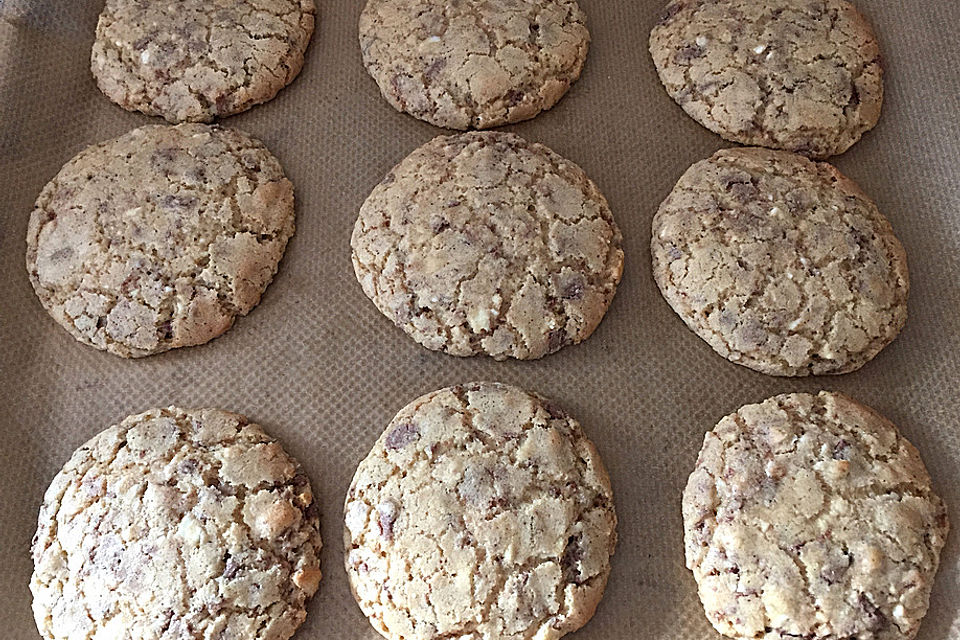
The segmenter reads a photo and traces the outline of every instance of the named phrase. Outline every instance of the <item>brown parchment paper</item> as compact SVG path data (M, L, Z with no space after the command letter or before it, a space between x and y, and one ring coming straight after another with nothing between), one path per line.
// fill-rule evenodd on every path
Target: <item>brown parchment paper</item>
M886 64L886 98L880 125L834 163L879 203L907 250L912 282L908 323L902 335L861 371L840 377L777 380L728 363L689 331L661 298L650 274L650 221L658 205L687 166L727 144L687 117L660 86L647 51L647 36L665 0L582 0L594 41L581 79L553 111L507 129L547 145L581 165L606 194L625 238L626 274L608 315L591 340L538 361L498 363L485 358L460 359L422 349L377 312L354 280L348 240L360 205L372 187L402 156L443 131L392 110L362 68L356 32L361 0L320 0L318 26L301 76L274 100L223 122L256 135L280 158L297 190L297 231L261 304L224 336L206 345L130 362L77 343L46 314L32 292L24 266L27 216L41 187L81 148L154 120L115 107L97 91L87 65L100 3L95 0L0 0L0 511L0 638L37 639L30 608L30 544L43 491L73 450L94 434L132 413L170 404L219 407L241 412L260 422L302 461L313 482L322 511L324 580L297 638L378 638L351 598L342 564L342 501L355 467L396 411L421 393L459 382L493 378L552 396L580 420L607 462L615 491L620 539L608 588L596 616L575 638L714 639L683 561L680 495L705 433L725 414L778 392L840 390L882 411L919 449L954 521L920 639L960 639L960 126L960 50L956 45L960 6L956 0L857 0L880 37Z

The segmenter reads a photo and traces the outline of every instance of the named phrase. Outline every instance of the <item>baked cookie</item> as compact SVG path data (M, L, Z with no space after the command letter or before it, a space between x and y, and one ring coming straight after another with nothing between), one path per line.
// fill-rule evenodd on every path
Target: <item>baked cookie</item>
M32 285L46 310L79 341L124 357L140 357L179 347L204 343L226 331L237 317L250 312L273 277L294 228L294 191L276 158L259 142L240 132L197 124L172 126L160 125L141 127L111 141L89 147L70 160L40 194L28 226L26 263Z
M532 144L513 134L488 132L434 138L401 161L373 191L361 208L352 238L354 268L365 293L387 317L425 347L463 357L483 353L497 358L535 359L586 339L601 321L620 281L623 265L622 238L604 197L580 168L540 144Z
M420 397L399 412L358 468L345 501L345 562L353 594L376 630L389 639L471 638L476 640L558 638L581 627L591 618L605 589L616 539L616 521L609 479L597 452L577 422L552 403L514 387L493 383L474 383L440 390Z
M896 337L906 321L909 283L905 253L889 223L856 185L829 164L813 162L793 153L753 148L722 150L687 170L654 217L652 242L653 274L663 296L689 327L728 360L767 374L786 376L846 373L860 368Z
M584 15L575 0L459 0L369 0L360 17L359 33L363 62L388 102L396 108L437 126L457 129L486 128L528 119L553 106L579 76L588 51L589 37Z
M928 606L930 592L949 526L944 502L932 491L929 477L917 451L888 420L841 394L822 392L818 395L786 394L746 406L724 419L708 434L683 495L686 564L694 573L707 617L719 632L734 638L774 640L808 639L909 640L915 636Z
M91 57L91 69L101 91L113 102L126 109L162 117L171 122L206 121L238 113L271 99L295 78L302 68L305 52L314 29L315 9L313 0L260 0L256 2L191 0L160 2L153 0L107 0L97 26Z
M869 25L850 2L838 0L672 0L650 34L650 50L661 80L671 97L699 123L730 141L794 151L820 159L844 152L879 121L883 93L880 48Z
M305 602L319 588L321 543L317 510L308 480L297 463L257 425L236 414L211 409L183 410L172 407L131 416L97 435L74 453L46 491L32 548L34 571L31 581L34 614L41 636L53 640L130 637L131 628L137 638L217 638L223 640L286 640L306 618Z

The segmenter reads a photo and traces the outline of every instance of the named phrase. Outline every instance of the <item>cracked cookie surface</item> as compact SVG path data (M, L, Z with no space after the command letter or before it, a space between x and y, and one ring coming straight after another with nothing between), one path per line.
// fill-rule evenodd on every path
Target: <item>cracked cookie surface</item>
M616 519L608 476L596 450L576 422L550 401L511 386L494 383L475 383L443 389L418 398L399 412L358 467L345 502L345 562L354 596L376 630L388 639L460 638L478 640L537 638L556 639L583 626L592 616L603 593L616 540Z
M650 35L650 50L662 83L672 98L699 123L730 141L794 151L820 159L844 152L878 123L883 95L880 49L872 30L853 5L845 0L672 0Z
M513 134L486 132L434 138L401 161L373 191L361 208L352 239L354 268L365 293L386 316L423 346L463 357L483 353L498 358L535 359L586 339L598 325L613 298L623 270L621 236L604 197L580 168L540 144L530 143Z
M175 2L158 2L154 0L107 0L98 22L91 58L91 70L102 92L120 107L166 118L169 122L206 121L240 112L271 99L295 78L302 68L305 52L314 29L315 9L313 0L270 0L210 2L203 0L179 0Z
M553 106L580 75L588 50L589 36L584 14L574 0L369 0L360 18L359 33L363 62L391 106L437 126L459 129L486 128L528 119Z
M294 228L293 188L275 157L259 142L237 131L197 124L145 126L111 141L88 147L68 162L40 194L28 225L26 262L31 282L45 309L79 341L124 357L139 357L209 341L228 329L236 317L247 314L257 303L273 276Z
M723 150L694 165L682 176L653 219L652 251L654 277L665 299L691 329L721 355L734 362L771 375L794 376L846 373L860 368L896 337L906 322L909 285L905 251L874 203L851 181L827 163L815 163L790 152L747 148Z
M199 639L244 640L287 640L306 617L305 602L316 592L321 577L319 520L308 477L278 443L240 415L213 409L185 410L170 407L132 416L98 434L74 453L46 491L32 548L34 571L30 584L35 618L42 637L54 640L135 637L145 640Z
M907 640L915 636L928 606L930 592L949 527L945 505L931 488L930 479L917 450L884 417L840 394L822 392L818 395L787 394L749 405L722 419L707 436L683 495L686 564L694 573L707 617L720 633L737 638L836 640Z

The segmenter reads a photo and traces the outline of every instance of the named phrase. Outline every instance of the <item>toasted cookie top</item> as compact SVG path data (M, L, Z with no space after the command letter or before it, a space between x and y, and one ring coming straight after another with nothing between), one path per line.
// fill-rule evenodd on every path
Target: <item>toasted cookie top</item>
M304 62L304 54L314 29L315 9L313 0L274 0L210 2L206 0L179 0L175 2L159 2L152 0L107 0L99 19L91 56L91 69L101 91L123 108L162 117L171 122L206 121L234 114L271 99L297 76Z

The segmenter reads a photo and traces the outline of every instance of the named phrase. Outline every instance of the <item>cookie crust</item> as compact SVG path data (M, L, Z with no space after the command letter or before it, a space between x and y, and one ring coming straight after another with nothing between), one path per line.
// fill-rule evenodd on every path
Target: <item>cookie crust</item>
M272 279L294 228L293 188L275 157L259 142L238 131L200 124L143 126L113 140L89 147L70 160L40 194L28 226L26 264L32 285L45 309L79 341L124 357L140 357L179 347L204 343L225 332L238 316L245 315L253 308Z
M610 304L623 271L622 238L604 197L580 168L540 144L530 143L515 135L497 132L474 133L435 138L403 159L372 192L360 210L351 241L355 271L365 293L383 313L423 346L463 357L484 353L497 358L535 359L586 339L596 328Z
M358 22L363 63L378 85L384 98L395 108L440 127L459 129L492 127L527 119L553 106L580 75L587 53L590 40L584 14L575 0L534 0L525 2L464 0L369 0Z
M738 143L790 150L819 159L844 152L878 123L883 95L880 48L870 26L849 1L841 0L673 0L651 32L649 47L661 81L669 94L694 120L725 138Z
M101 91L111 100L123 108L165 118L170 122L204 122L238 113L271 99L297 76L303 65L305 52L314 29L315 11L314 0L259 0L255 2L212 3L205 0L180 0L174 4L149 0L107 0L98 22L91 58L91 69Z
M356 599L376 630L387 638L467 637L481 639L558 638L584 625L592 616L605 588L615 544L616 519L608 476L592 443L584 435L578 423L551 402L511 386L493 383L474 383L440 390L420 397L399 412L357 470L345 502L346 567Z
M822 392L818 395L786 394L746 406L721 420L708 434L682 497L687 567L694 573L707 617L719 632L735 638L838 640L908 640L916 635L928 606L930 592L949 527L945 505L932 489L929 476L916 449L883 417L841 394Z
M134 415L100 433L76 451L46 490L32 549L35 570L30 583L37 626L43 638L78 640L124 636L133 628L141 638L221 638L225 640L287 640L306 617L305 603L319 587L321 542L317 509L309 482L297 462L255 424L236 414L213 409L187 410L170 407Z
M795 376L848 373L861 367L896 337L906 322L909 280L905 253L890 225L870 199L857 186L828 163L814 163L793 153L754 148L721 150L684 173L653 219L652 240L653 275L664 297L686 324L718 353L731 361L770 375Z

